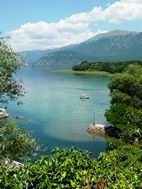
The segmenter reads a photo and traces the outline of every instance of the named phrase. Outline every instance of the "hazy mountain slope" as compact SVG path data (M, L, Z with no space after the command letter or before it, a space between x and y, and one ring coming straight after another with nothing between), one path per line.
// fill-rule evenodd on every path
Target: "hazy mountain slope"
M86 41L79 44L66 46L61 48L42 51L36 51L32 52L26 54L26 57L34 62L34 65L48 66L49 69L61 69L70 68L74 65L79 63L84 60L104 61L108 61L135 60L142 60L142 33L116 30L114 31L103 34L98 35Z
M52 53L58 50L59 49L49 49L45 50L40 50L26 51L21 52L21 54L25 57L26 61L26 63L31 64L33 63L42 57L48 55L46 54Z
M39 66L45 66L49 69L63 69L72 68L73 65L77 64L82 61L84 60L93 60L93 58L91 59L91 56L84 55L80 53L71 51L69 50L61 50L63 51L59 51L52 53L48 54L45 56L37 60L34 64L35 66L35 64Z
M43 55L44 57L44 51L36 50L34 51L25 51L20 53L25 57L26 61L26 63L30 64L34 62L38 59L42 57Z

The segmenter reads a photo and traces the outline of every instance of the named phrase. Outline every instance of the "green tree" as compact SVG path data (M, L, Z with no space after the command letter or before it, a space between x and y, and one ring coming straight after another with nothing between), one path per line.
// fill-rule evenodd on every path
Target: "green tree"
M127 106L124 104L114 104L116 105L112 105L110 108L105 114L107 121L112 124L115 128L113 131L114 133L116 130L119 131L117 136L118 136L122 139L127 142L129 142L134 143L132 142L136 140L134 139L138 139L140 141L142 138L142 111L141 109L137 109L129 106Z
M121 73L125 70L127 66L132 64L137 65L138 65L142 66L142 61L129 61L113 62L90 62L84 61L79 64L72 67L73 70L75 71L79 71L94 70L105 71L113 74L117 73Z
M22 86L21 81L17 81L14 77L14 74L21 68L23 61L23 59L19 54L15 53L11 47L7 45L5 41L1 37L0 44L0 105L7 103L11 100L18 100L18 97L24 95L24 90Z
M20 128L20 125L16 125L18 124L12 121L8 122L6 122L5 121L1 123L0 128L0 161L7 159L21 161L27 160L32 154L33 150L36 152L34 148L36 147L36 143L34 139L31 138L30 132L23 130L25 129Z
M1 39L0 44L0 108L4 103L9 104L7 103L11 100L17 101L19 97L24 95L24 88L22 87L22 83L14 78L14 74L21 68L23 60L21 56L14 52L11 47L9 47L3 39ZM35 142L36 141L31 138L30 133L27 132L21 128L15 122L11 121L4 120L0 120L0 161L4 159L19 160L24 159L28 156L30 151L35 147Z
M109 82L109 87L111 94L111 104L120 103L127 104L125 105L131 106L137 108L142 108L142 71L142 67L139 65L129 65L125 71L124 73L114 75L111 79L110 84Z
M142 109L142 79L141 74L142 76L142 67L139 65L128 65L127 70L126 68L124 73L119 74L115 74L111 79L109 84L109 88L111 93L111 104L110 109L106 111L105 115L108 122L112 124L117 131L119 131L119 137L127 142L133 143L137 138L140 142L142 138L142 112L141 107Z

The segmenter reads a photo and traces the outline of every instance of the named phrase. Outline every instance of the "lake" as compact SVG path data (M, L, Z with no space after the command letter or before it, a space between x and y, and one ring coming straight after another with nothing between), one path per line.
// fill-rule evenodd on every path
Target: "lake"
M92 136L87 133L87 129L88 125L94 121L101 124L105 123L105 119L104 114L105 110L109 107L109 91L107 87L108 82L109 78L105 77L89 75L82 75L63 73L59 73L49 72L48 70L39 68L25 68L18 73L15 77L22 79L24 83L24 86L27 92L26 96L22 98L23 104L18 106L12 102L8 108L8 112L24 117L24 127L32 132L32 136L33 136L41 143L45 145L50 149L57 147L66 148L72 146L74 146L83 150L87 150L91 152L96 156L102 151L106 148L105 138L100 136ZM82 100L79 98L82 93L89 95L90 99Z

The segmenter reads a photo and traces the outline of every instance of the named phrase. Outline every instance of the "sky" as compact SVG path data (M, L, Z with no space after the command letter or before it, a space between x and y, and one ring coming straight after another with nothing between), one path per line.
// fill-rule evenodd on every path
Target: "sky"
M0 31L5 35L10 36L9 43L16 51L35 50L39 49L40 50L59 47L82 42L96 35L114 30L124 30L142 32L142 0L0 0L0 4L1 8L0 13Z

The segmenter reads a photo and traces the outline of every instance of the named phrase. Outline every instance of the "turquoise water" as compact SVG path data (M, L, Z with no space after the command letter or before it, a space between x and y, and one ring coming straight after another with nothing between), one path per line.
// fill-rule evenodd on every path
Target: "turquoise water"
M8 109L11 114L13 113L19 116L24 116L24 123L25 127L32 131L32 135L41 143L46 145L49 149L57 147L65 148L67 147L74 146L82 149L91 151L95 155L97 156L99 152L104 150L106 147L106 143L104 138L100 136L92 136L88 134L86 130L88 126L94 119L94 111L95 113L95 118L96 122L101 123L105 123L104 112L108 108L109 104L109 91L107 87L108 81L109 79L106 77L82 75L69 74L65 73L57 73L49 72L45 69L41 69L25 68L24 70L20 71L16 77L17 77L23 80L25 88L27 92L26 96L22 98L23 104L18 106L15 104L11 104ZM81 100L79 97L81 93L85 93L90 96L90 100Z

